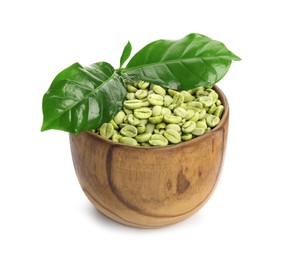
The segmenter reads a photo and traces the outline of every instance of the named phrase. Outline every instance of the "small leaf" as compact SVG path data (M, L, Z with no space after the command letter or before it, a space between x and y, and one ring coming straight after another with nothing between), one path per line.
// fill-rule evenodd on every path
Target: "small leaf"
M123 72L137 75L140 79L151 82L174 89L181 90L185 90L201 86L206 86L213 85L221 79L227 72L230 67L232 60L241 60L235 54L228 50L224 44L218 41L213 40L201 34L190 34L185 37L177 41L167 40L160 40L152 42L136 53L127 65Z
M120 59L120 68L119 68L120 70L127 59L128 59L131 53L132 49L131 43L128 40L128 42L124 48L123 52Z
M98 128L105 122L109 122L117 113L121 108L126 95L126 89L119 76L111 65L105 62L99 62L84 68L78 62L59 73L53 81L49 89L45 94L43 98L43 110L44 118L41 130L57 129L77 134L83 131Z

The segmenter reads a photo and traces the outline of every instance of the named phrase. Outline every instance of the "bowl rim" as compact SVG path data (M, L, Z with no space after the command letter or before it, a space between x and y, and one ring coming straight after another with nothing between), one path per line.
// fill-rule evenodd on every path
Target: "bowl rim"
M105 138L93 132L89 131L82 132L100 140L101 141L113 146L119 146L123 148L133 149L150 150L162 150L175 148L179 148L184 146L188 146L190 144L194 144L197 142L203 141L203 139L207 139L211 133L218 131L222 129L223 129L225 123L229 115L229 106L228 101L225 95L220 88L216 85L214 85L213 89L217 92L224 108L224 111L221 119L218 125L212 129L207 133L190 140L186 141L176 144L171 144L164 146L156 146L158 147L152 146L148 147L142 146L133 146L116 142Z

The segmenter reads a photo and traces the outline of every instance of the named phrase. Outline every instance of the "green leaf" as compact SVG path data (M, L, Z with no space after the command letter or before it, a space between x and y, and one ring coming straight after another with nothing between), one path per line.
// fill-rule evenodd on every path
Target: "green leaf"
M232 60L239 60L241 59L227 49L224 44L200 34L190 34L185 37L177 41L167 40L160 40L150 43L134 55L123 71L129 74L136 74L140 79L151 82L174 89L181 90L185 90L201 86L206 86L213 85L221 79L227 72L231 64Z
M128 40L128 42L124 48L123 52L120 59L120 66L119 70L120 70L125 62L129 57L131 53L132 49L131 43Z
M49 89L45 94L43 98L43 110L44 118L41 130L56 129L65 131L77 134L83 131L100 127L105 122L109 122L117 113L121 108L126 95L126 90L124 85L119 76L111 65L105 62L99 62L84 68L80 64L76 63L59 73L53 81Z

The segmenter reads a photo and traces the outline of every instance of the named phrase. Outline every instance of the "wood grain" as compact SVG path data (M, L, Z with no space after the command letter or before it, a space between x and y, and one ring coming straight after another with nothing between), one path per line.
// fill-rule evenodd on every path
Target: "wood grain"
M78 135L70 135L71 150L76 173L81 186L87 197L102 213L116 221L131 226L145 228L151 228L160 227L178 222L190 216L202 207L213 192L219 178L223 162L227 140L229 113L228 103L223 93L216 87L225 109L223 116L219 125L205 135L183 143L159 148L132 147L116 143L102 138L91 132L85 132Z

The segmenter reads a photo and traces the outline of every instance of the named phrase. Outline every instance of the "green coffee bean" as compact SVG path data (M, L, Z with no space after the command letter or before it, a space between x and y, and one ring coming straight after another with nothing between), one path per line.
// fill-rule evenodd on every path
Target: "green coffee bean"
M163 135L159 134L156 134L152 135L149 141L150 144L154 146L164 146L168 144L168 141Z
M137 99L132 99L134 100L127 100L124 102L124 106L128 109L134 109L141 108L143 106L143 102L142 101Z
M171 104L173 99L172 98L170 95L165 95L164 100L164 106L167 107Z
M112 136L118 134L119 134L117 130L115 130L114 129L113 134Z
M196 127L192 132L192 134L196 136L200 136L204 134L205 133L205 129L203 128L198 128Z
M205 118L206 116L206 111L207 110L203 109L199 112L199 118L200 120Z
M127 115L127 122L132 125L135 126L139 125L140 122L141 121L132 114L128 114L130 115Z
M103 123L105 124L101 124L103 125L101 126L99 131L101 136L108 139L112 136L114 132L114 128L112 124L110 123Z
M188 108L188 107L187 103L182 103L179 107L184 109L187 110Z
M209 114L214 114L215 110L216 112L217 107L215 103L209 108L210 109L206 112Z
M154 131L154 134L160 134L160 130L156 129L154 129L153 133Z
M134 109L134 116L139 119L145 119L149 118L152 114L152 110L150 108L146 107L141 107L143 108Z
M155 94L151 94L149 95L148 96L148 101L150 104L156 106L154 105L162 106L163 104L164 99L161 95Z
M142 81L127 85L128 92L123 107L110 122L93 131L116 142L119 142L131 145L150 146L155 146L166 145L169 143L176 143L189 140L194 137L202 135L208 132L220 122L220 118L224 110L224 107L218 97L218 95L212 87L198 87L192 90L179 92L174 90L168 89L166 95L166 90L160 86Z
M161 114L164 115L171 115L171 113L172 113L170 109L165 107L162 107Z
M141 105L143 106L141 107L149 107L150 105L150 104L146 99L145 101L141 100L143 101Z
M183 141L187 141L192 139L193 135L192 137L192 134L185 134L181 136L181 140Z
M153 133L154 129L155 129L155 125L150 123L149 122L146 126L146 133Z
M209 127L213 127L217 126L220 121L220 118L218 116L212 115L208 114L210 115L207 115L206 120L207 124Z
M146 119L141 119L140 121L140 125L146 125L148 122L148 120Z
M149 122L152 124L157 124L162 122L164 117L163 115L161 115L159 116L150 117L149 119Z
M149 103L147 97L140 99L142 102L146 102L147 100L148 104L149 107Z
M181 142L181 138L180 134L176 131L172 129L167 129L164 133L164 135L169 142L175 144L176 144L180 142Z
M181 132L181 129L179 125L175 124L168 124L167 126L166 124L166 129L170 129L174 130L179 133Z
M118 129L120 127L114 122L116 121L112 120L109 122L113 125L114 129Z
M119 142L119 140L122 136L120 134L116 133L115 132L112 136L112 141Z
M222 115L224 110L224 106L223 105L219 105L214 113L214 115L220 118L221 118Z
M205 133L207 133L211 131L211 129L212 128L208 127L207 128L205 131Z
M188 105L189 104L188 102L187 106L186 110L193 110L195 112L199 112L200 113L203 108L192 107Z
M136 98L134 93L127 93L126 98L126 99L131 100L132 100Z
M153 85L152 90L157 94L162 95L160 96L165 96L166 94L166 93L165 89L160 86L156 85Z
M168 89L168 93L172 98L175 94L180 93L176 91L171 89Z
M210 95L211 92L215 92L212 88L214 87L212 86L207 86L209 87L205 87L205 91L207 91Z
M129 137L121 137L119 140L120 143L133 146L138 146L138 145L137 141L133 138Z
M187 121L182 127L182 131L183 133L187 133L187 134L192 132L196 127L196 123L192 121Z
M187 109L186 112L186 114L184 118L186 119L184 120L188 120L195 115L195 111L191 110L192 109Z
M199 97L208 96L209 93L207 91L203 90L200 90L196 91L195 95L196 93L196 97Z
M211 98L212 98L213 102L216 103L218 99L218 95L213 89L209 94L208 96Z
M179 117L185 118L185 117L187 113L188 112L184 109L180 107L179 107L175 109L174 110L174 114L177 116L181 116Z
M148 122L148 120L146 119L141 119L140 122L137 127L139 135L140 134L141 134L145 133L146 129L146 125Z
M139 81L137 85L139 87L137 88L144 89L148 88L150 84L147 82L143 81Z
M152 109L152 116L159 116L163 113L161 113L162 111L162 107L160 106L154 106Z
M127 89L130 93L131 92L135 93L137 90L137 88L131 85L127 85Z
M211 97L205 96L203 96L199 98L199 100L202 104L204 107L211 107L213 104L214 103Z
M208 126L205 119L200 121L199 120L196 124L196 127L199 128L204 128L206 130Z
M157 124L155 128L159 130L160 129L165 129L166 128L166 124L164 123L160 123L158 124Z
M173 110L178 107L177 106L176 104L171 104L171 106L170 104L168 108L171 110Z
M127 115L132 113L132 110L128 109L125 107L123 107L123 110L125 113Z
M145 133L146 131L146 126L140 123L137 127L137 130L139 134Z
M195 112L194 116L191 117L190 120L191 121L197 122L199 119L199 112Z
M217 93L212 89L210 88L206 88L207 93L208 91L208 97L213 91L213 93Z
M201 102L197 101L192 101L187 103L188 105L188 107L189 109L194 108L202 109L203 108L203 104Z
M137 134L137 128L131 125L127 125L125 126L121 129L120 134L126 137L135 137Z
M184 98L184 102L189 102L195 100L195 97L190 94L189 92L185 91L181 91L181 95L182 94Z
M152 134L150 133L146 133L138 135L135 137L136 141L141 143L146 142L151 138Z
M206 89L202 86L198 86L200 87L195 87L197 88L192 89L192 93L195 93L195 95L197 91L203 91Z
M183 117L171 115L164 115L164 116L163 120L167 123L172 123L179 124L177 123L181 122L182 118Z
M184 101L184 96L180 93L176 93L173 97L173 99L172 104L176 105L178 108Z
M123 123L124 117L126 116L125 112L121 110L121 112L120 110L114 118L114 122L118 125L122 123Z
M186 121L185 118L182 118L181 122L178 123L178 124L180 127L185 124Z
M211 89L215 86L213 85L208 85L210 86L205 86L205 90L208 91L215 91Z
M189 120L191 118L195 115L195 111L187 109L186 111L185 120Z
M148 91L143 89L138 89L140 90L137 90L135 94L134 94L136 98L140 100L146 97L147 97L148 93Z

